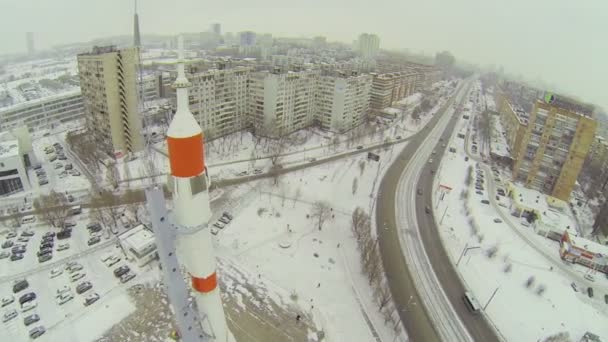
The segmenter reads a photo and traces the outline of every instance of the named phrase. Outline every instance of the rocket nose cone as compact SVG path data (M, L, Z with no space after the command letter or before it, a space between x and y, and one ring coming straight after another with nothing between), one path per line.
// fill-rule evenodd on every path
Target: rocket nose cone
M202 133L202 129L191 113L187 110L181 110L179 107L172 121L167 132L168 137L178 138L189 137Z

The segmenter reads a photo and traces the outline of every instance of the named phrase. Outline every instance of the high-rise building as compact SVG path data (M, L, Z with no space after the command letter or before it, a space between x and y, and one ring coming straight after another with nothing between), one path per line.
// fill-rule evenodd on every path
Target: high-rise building
M137 0L135 0L134 21L134 45L135 47L139 47L141 46L141 42L139 26L139 22L137 10Z
M90 53L79 54L77 58L80 83L85 106L85 116L87 128L99 147L110 156L119 158L127 153L141 151L145 145L141 134L142 125L138 109L138 91L137 86L138 64L138 48L117 49L113 45L104 47L94 47Z
M513 176L516 181L520 181L526 186L548 194L561 200L568 201L582 166L593 142L597 123L591 116L592 108L563 97L547 93L542 100L536 101L528 120L526 129L515 154L517 158L513 167Z
M211 29L210 27L211 32L219 36L221 36L221 24L219 23L214 23L212 24L211 25Z
M371 111L377 114L382 112L385 108L390 107L393 103L402 99L414 93L416 85L416 80L417 76L415 72L397 72L380 74L372 73L373 79L370 100L370 107Z
M354 72L335 71L335 72L323 74L318 77L314 102L315 102L315 119L319 124L322 129L337 132L344 132L349 130L362 124L368 115L370 102L370 91L372 84L372 76L368 74L361 74Z
M27 52L30 56L34 54L35 52L34 40L34 36L33 32L27 32L26 36Z
M251 31L245 31L239 33L239 37L240 45L243 46L252 46L256 45L256 33Z
M249 82L249 109L250 119L257 134L268 136L278 136L290 133L308 126L312 123L314 111L314 100L315 86L317 73L309 70L294 72L270 72L266 71L252 73Z
M359 37L357 41L357 49L362 58L369 59L373 59L378 55L380 47L380 40L378 36L374 34L362 33Z

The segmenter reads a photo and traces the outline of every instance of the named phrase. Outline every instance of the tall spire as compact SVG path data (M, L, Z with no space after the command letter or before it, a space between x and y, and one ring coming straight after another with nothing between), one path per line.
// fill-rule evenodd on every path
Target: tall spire
M141 45L140 32L139 27L139 23L137 11L137 0L134 0L134 46L136 47L140 47Z

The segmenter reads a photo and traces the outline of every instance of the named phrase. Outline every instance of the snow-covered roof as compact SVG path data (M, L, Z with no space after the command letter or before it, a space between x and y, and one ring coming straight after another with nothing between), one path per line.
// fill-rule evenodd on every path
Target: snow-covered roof
M17 156L19 151L18 146L18 141L16 140L8 140L6 141L0 141L0 157L6 157Z
M494 133L492 136L492 140L490 145L491 153L503 157L510 157L510 153L508 148L508 144L506 138L503 133L504 132L501 121L497 119L493 120L494 126Z
M605 246L590 240L585 239L580 237L576 237L570 234L571 245L580 248L584 249L596 255L600 254L603 256L608 256L608 246Z
M140 254L154 244L154 236L152 232L146 229L146 228L142 223L134 228L125 233L120 236L122 242L132 248Z
M65 97L78 96L82 93L80 87L75 87L66 91L53 94L28 101L19 102L9 106L4 107L0 107L0 113L5 112L16 110L23 108L27 108L33 105L49 102L58 99L64 98Z

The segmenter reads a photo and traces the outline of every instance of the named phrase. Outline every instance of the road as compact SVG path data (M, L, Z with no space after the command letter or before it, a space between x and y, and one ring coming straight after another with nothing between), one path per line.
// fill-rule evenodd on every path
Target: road
M376 216L381 254L392 295L399 310L399 314L412 341L465 340L474 339L478 341L499 341L494 331L482 316L473 316L466 309L461 300L464 288L441 242L433 217L425 212L425 207L432 208L432 188L433 176L430 171L436 167L438 160L431 163L425 162L435 144L436 159L443 155L444 149L438 142L440 137L447 142L458 118L454 114L449 122L443 116L455 99L451 99L436 115L428 126L405 147L383 178L379 189ZM405 234L404 241L408 256L403 255L398 227L402 229ZM414 184L422 190L422 202L416 198ZM412 272L408 266L421 268L429 272ZM417 153L421 149L428 153ZM434 283L441 286L428 285Z

